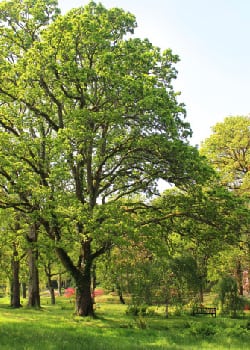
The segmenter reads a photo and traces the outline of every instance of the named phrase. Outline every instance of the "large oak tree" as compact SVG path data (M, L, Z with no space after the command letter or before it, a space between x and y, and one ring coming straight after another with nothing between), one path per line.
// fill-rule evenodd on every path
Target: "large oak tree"
M4 1L1 10L2 23L0 93L1 106L0 117L2 143L0 168L1 184L1 206L24 211L35 225L43 225L48 237L53 240L56 252L64 266L72 274L77 287L76 310L79 315L93 315L93 305L91 294L91 269L96 258L111 248L116 239L127 237L131 222L130 210L133 203L128 200L131 194L142 193L150 197L157 193L158 179L183 187L201 182L209 173L206 163L199 155L197 149L190 146L188 141L191 131L189 124L185 122L184 104L179 103L171 83L177 74L175 66L179 59L169 49L163 52L148 41L133 37L136 21L133 15L117 8L109 9L91 2L86 6L72 10L64 16L52 17L58 13L55 1L50 1L48 8L45 1ZM21 18L15 16L22 6Z

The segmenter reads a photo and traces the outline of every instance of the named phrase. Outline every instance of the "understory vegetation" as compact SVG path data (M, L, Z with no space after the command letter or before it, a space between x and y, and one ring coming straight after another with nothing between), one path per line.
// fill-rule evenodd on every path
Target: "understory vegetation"
M42 298L42 309L38 310L25 307L18 309L8 308L8 299L0 298L0 327L1 349L6 350L40 350L44 349L53 350L57 349L64 350L70 349L79 350L85 349L98 350L111 349L115 350L134 349L138 350L142 349L191 350L201 349L205 350L212 349L225 350L229 349L240 350L249 349L250 324L250 318L249 314L236 319L220 317L216 318L209 316L191 316L188 312L180 317L173 314L166 320L164 313L164 309L160 307L151 308L145 316L140 315L136 317L126 314L127 306L110 302L96 304L96 318L83 318L75 315L73 302L60 296L57 300L57 305L51 306L46 298Z

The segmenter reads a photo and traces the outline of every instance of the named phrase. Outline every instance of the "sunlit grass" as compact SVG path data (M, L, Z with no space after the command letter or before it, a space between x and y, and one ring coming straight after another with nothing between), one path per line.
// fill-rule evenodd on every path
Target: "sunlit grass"
M24 307L20 309L12 309L8 307L8 300L0 298L0 350L7 350L81 350L123 350L127 349L138 350L146 349L151 350L213 350L249 350L250 330L247 329L247 321L250 322L249 316L242 319L213 318L209 316L194 317L188 316L176 317L175 315L166 320L160 308L155 311L159 314L151 317L147 316L144 318L125 315L126 305L103 303L97 304L97 319L77 317L74 313L74 303L62 297L57 299L57 303L54 307L48 304L49 299L43 298L41 310L34 310Z

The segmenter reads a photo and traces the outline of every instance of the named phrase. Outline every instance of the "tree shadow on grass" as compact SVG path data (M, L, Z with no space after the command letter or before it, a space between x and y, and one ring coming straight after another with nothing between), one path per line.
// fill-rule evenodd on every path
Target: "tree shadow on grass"
M104 312L98 312L96 319L77 317L65 310L50 308L45 308L43 313L23 308L15 311L3 303L0 307L0 350L102 350L181 350L218 349L222 350L233 349L248 349L248 337L250 332L239 324L237 332L233 326L234 321L213 320L188 318L187 319L177 318L166 319L158 318L136 318ZM224 336L222 327L227 327ZM145 326L141 327L141 321L145 322Z

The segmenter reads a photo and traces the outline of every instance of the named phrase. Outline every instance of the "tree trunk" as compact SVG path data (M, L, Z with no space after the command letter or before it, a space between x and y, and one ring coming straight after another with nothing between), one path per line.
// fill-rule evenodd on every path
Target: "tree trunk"
M36 307L40 308L40 301L39 282L38 261L38 250L36 246L37 240L37 235L38 237L37 231L38 227L35 225L31 225L29 235L27 238L30 244L30 246L28 250L28 256L29 276L28 297L28 306L31 307Z
M240 260L237 261L236 276L238 284L239 295L243 296L244 292L243 283L243 276L242 265Z
M81 255L79 261L79 276L76 280L76 288L77 286L76 295L76 314L80 316L94 316L93 300L91 290L91 271L93 264L93 258L91 252L91 239L82 242L82 246Z
M200 303L203 303L204 301L204 293L203 288L203 284L202 281L199 289L199 299Z
M120 285L117 285L117 289L119 298L121 304L125 304L125 299L124 301L122 289Z
M26 291L27 293L27 286L25 282L22 282L21 284L22 292L22 296L25 300L27 296L27 295Z
M51 288L50 291L51 301L51 305L55 305L56 304L55 293L54 288Z
M59 271L58 278L58 295L61 296L62 294L62 276L60 275L62 275Z
M52 275L51 264L49 261L46 265L45 263L44 266L45 273L47 277L47 284L51 299L51 305L55 305L56 302L55 297L55 292L53 283L52 279L53 273Z
M168 318L169 316L169 307L168 300L166 300L165 307L165 317Z
M89 273L89 277L87 271L85 271L85 274L77 281L76 286L76 314L79 316L89 316L93 317L94 315L93 301L91 293L91 279L90 270Z
M119 296L119 299L121 304L125 304L126 303L123 297L122 292L121 292Z
M82 244L82 251L79 257L79 262L77 268L73 263L67 253L63 248L56 247L56 252L61 261L65 268L69 271L75 282L76 288L76 314L79 316L94 316L94 312L92 295L91 290L91 270L93 262L93 257L90 251L90 241L85 240Z
M37 266L38 257L38 253L36 249L32 248L30 248L28 252L28 256L29 262L28 261L29 269L29 276L28 297L28 306L33 307L40 307L40 302L39 281L39 274Z
M18 253L15 244L13 244L13 252L11 264L12 270L11 292L11 307L15 308L19 308L22 306L20 302L20 284L19 277L20 263L18 259Z
M51 305L55 305L56 303L55 295L55 291L52 285L51 280L52 279L48 279L48 288L50 293L51 301Z

